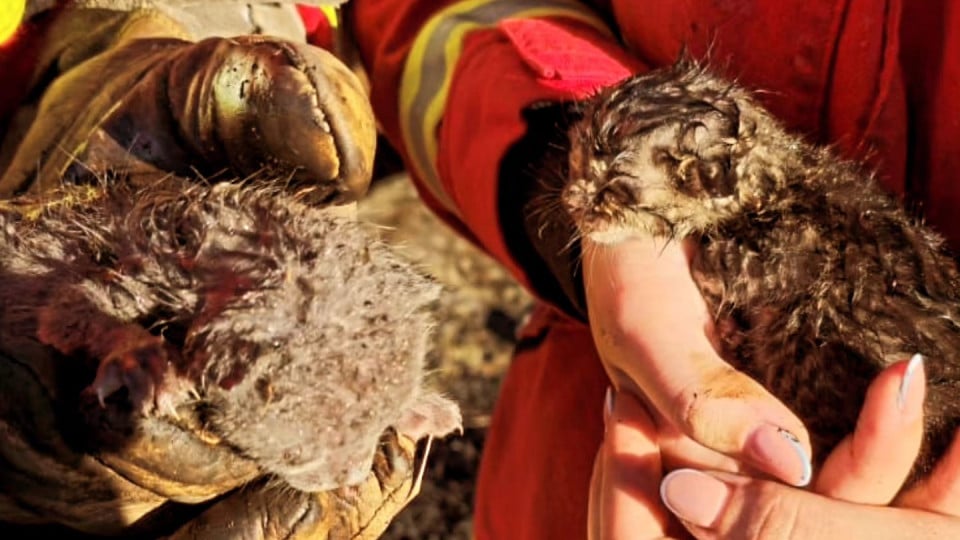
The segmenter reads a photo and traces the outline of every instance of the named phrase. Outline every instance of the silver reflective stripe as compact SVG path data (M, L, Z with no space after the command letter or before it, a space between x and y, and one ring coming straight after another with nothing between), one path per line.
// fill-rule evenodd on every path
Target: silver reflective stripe
M405 64L400 87L400 120L403 139L415 173L444 207L455 215L460 214L443 187L436 167L437 149L437 128L440 123L455 66L461 52L465 36L470 30L493 26L504 19L561 16L584 21L611 36L610 31L601 19L580 3L573 0L466 0L454 4L435 14L424 26L416 38Z

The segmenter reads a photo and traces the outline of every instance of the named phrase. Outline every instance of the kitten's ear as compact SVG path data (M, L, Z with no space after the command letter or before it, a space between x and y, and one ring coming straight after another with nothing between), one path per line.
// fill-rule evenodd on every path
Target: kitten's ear
M432 391L424 391L402 416L395 427L397 431L415 441L419 440L427 436L438 438L444 437L455 431L462 435L463 431L461 413L459 407L455 402Z

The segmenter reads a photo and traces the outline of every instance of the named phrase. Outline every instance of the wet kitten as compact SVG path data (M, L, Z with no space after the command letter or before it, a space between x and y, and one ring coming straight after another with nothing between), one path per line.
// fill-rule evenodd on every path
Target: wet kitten
M691 271L722 333L723 353L736 367L756 378L798 414L810 431L817 465L855 425L867 386L883 367L919 352L927 358L926 439L911 479L926 475L951 440L960 420L960 276L939 235L907 214L860 164L842 160L826 148L816 147L789 133L742 88L687 62L627 79L578 105L579 118L570 129L569 177L559 196L579 235L601 243L613 243L636 233L671 239L694 239L698 246Z
M136 413L173 416L179 407L196 407L215 436L298 490L316 492L359 483L368 477L379 437L390 427L416 440L427 435L442 436L460 427L458 406L424 385L424 358L434 323L428 307L439 293L439 285L396 256L368 227L324 209L308 206L268 182L202 184L172 178L135 189L120 181L91 186L68 186L34 200L26 196L0 203L0 350L27 339L49 345L65 355L64 361L88 361L91 367L89 391L110 407L126 394Z

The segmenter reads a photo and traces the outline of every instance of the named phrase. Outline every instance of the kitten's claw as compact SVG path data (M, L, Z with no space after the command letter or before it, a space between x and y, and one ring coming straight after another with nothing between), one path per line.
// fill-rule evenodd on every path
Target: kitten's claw
M91 387L95 389L99 404L103 407L106 407L105 399L122 388L124 384L118 371L115 364L110 363L105 365L101 365L94 383Z
M146 416L159 414L176 416L176 398L169 387L171 382L176 384L176 376L172 371L167 345L162 339L149 335L143 336L124 336L130 339L119 340L117 346L100 362L95 379L89 388L96 394L101 406L106 406L106 398L123 388L127 389L129 401L135 410Z

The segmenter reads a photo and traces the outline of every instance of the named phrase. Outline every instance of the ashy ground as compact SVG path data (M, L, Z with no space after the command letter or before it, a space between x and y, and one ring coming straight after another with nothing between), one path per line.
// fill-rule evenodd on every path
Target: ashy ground
M394 521L384 538L391 540L470 539L474 481L486 430L502 376L510 360L515 329L532 305L532 300L497 263L454 233L427 210L419 200L408 176L396 173L376 181L360 206L361 218L384 226L384 238L443 284L446 290L437 306L439 324L434 339L436 345L429 358L433 383L459 402L464 414L465 434L434 442L426 466L426 475L421 493Z

